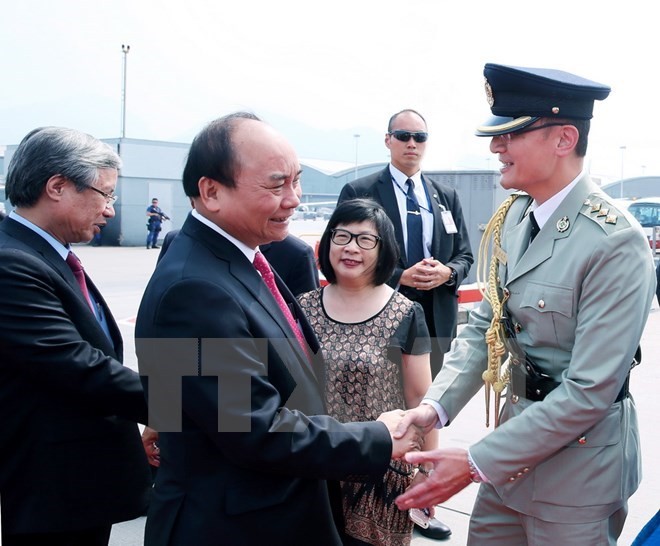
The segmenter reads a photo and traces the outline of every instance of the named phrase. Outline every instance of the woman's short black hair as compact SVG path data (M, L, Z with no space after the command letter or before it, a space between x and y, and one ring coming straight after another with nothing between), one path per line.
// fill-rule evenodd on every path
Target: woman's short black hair
M373 275L373 284L377 286L385 283L390 279L399 258L399 248L395 237L394 226L383 208L376 202L369 199L360 198L343 202L337 206L330 219L323 234L319 245L318 254L319 268L329 283L336 283L336 276L329 259L332 230L341 225L371 221L374 225L380 239L378 251L378 256Z

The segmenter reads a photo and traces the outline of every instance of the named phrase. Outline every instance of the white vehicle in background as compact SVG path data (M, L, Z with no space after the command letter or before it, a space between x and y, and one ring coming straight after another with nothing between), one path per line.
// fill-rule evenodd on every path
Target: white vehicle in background
M637 220L644 230L648 238L650 247L656 251L660 250L660 197L646 197L635 199L615 199L615 202L622 208L628 211L630 215Z

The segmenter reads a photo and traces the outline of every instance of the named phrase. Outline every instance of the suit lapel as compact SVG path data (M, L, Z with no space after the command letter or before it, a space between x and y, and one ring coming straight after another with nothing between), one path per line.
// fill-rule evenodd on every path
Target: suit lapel
M118 360L122 361L123 357L123 340L119 328L109 307L98 289L86 273L85 274L88 289L102 309L108 329L115 354Z
M292 330L287 321L283 319L282 312L270 291L262 280L260 275L244 254L232 243L220 234L190 216L182 229L192 237L203 242L218 258L227 262L229 267L229 272L236 282L244 286L279 327L301 363L300 367L317 382L316 372L303 350L299 345ZM313 352L318 352L319 344L296 301L277 273L275 272L276 283L286 303L291 305L294 316L301 324L304 335ZM289 366L289 362L283 359L285 365Z
M375 187L375 200L381 203L385 211L389 211L389 217L394 226L395 232L395 237L400 250L400 263L405 269L407 261L402 224L391 173L388 166L379 174L378 183Z
M447 255L451 255L451 252L444 254L442 246L448 242L448 237L444 237L444 225L442 221L442 206L446 210L450 210L449 206L441 201L441 193L433 186L432 182L429 182L422 174L422 181L425 187L430 200L430 208L433 218L433 230L431 255L435 257Z
M288 323L283 317L282 311L269 290L254 267L242 253L236 249L243 259L230 260L230 273L249 290L264 309L279 326L287 339L291 348L296 354L301 362L301 368L317 381L317 371L313 369L312 363L298 343L294 333ZM295 318L299 323L306 322L302 311L286 286L275 271L276 284L285 301L290 307ZM311 327L306 331L303 326L303 334L313 352L318 352L319 347L318 342L312 332ZM288 366L288 361L283 362Z
M40 235L18 222L8 218L3 221L3 227L7 233L27 246L26 251L37 256L59 273L79 298L84 307L94 319L94 323L99 331L99 339L104 341L104 345L108 350L104 351L120 360L123 349L123 343L119 329L104 299L87 274L85 276L88 287L96 299L103 308L112 338L109 339L90 308L70 268L53 247Z
M507 235L514 258L520 252L520 258L513 267L509 266L509 277L507 282L511 282L532 270L552 256L555 245L555 241L569 237L575 224L577 217L585 199L593 189L587 177L580 179L577 185L573 188L554 212L535 239L533 244L528 246L531 229L529 221L525 219L517 224ZM559 226L564 225L563 218L568 219L568 227L560 230Z

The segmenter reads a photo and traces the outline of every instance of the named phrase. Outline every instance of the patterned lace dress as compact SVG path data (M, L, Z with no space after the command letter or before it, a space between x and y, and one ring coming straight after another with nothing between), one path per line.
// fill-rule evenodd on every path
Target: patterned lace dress
M406 408L402 385L401 354L424 354L430 352L430 344L422 308L396 291L381 311L364 322L349 324L338 322L328 317L322 303L322 288L299 296L299 301L320 342L326 364L325 393L328 414L342 422L376 420L381 413L398 408ZM412 465L397 461L391 461L390 468L378 481L342 482L343 506L347 534L369 544L393 546L410 544L413 524L405 511L399 511L393 500L406 489L412 480Z

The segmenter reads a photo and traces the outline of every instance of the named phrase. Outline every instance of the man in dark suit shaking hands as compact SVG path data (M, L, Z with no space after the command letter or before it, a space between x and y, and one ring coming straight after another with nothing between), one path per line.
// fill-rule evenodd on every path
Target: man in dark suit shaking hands
M15 208L0 224L0 382L0 494L2 505L2 545L107 546L112 523L139 517L146 509L150 485L148 465L135 421L146 423L147 411L139 375L122 365L122 342L119 330L104 300L71 251L70 243L88 242L114 214L115 190L120 159L110 147L90 136L70 129L49 127L33 130L23 139L10 160L6 182L6 193Z
M420 443L415 436L393 443L390 432L399 421L399 411L385 414L376 422L342 424L326 416L323 401L323 363L315 356L320 346L295 299L259 252L259 245L287 237L289 221L300 201L300 165L294 150L282 136L250 113L235 113L213 121L194 138L183 174L183 186L195 206L171 246L158 264L141 302L136 327L136 346L141 374L145 377L151 422L160 433L161 462L146 523L145 545L268 544L272 546L300 544L341 545L340 500L334 479L383 474L391 460Z

